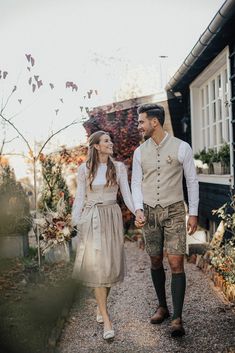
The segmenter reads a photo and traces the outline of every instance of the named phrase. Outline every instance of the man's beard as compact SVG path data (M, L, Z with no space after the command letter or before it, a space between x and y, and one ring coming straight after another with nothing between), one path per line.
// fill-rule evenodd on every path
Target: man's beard
M143 137L145 141L151 137L152 135L153 129L149 129L144 135L143 133Z

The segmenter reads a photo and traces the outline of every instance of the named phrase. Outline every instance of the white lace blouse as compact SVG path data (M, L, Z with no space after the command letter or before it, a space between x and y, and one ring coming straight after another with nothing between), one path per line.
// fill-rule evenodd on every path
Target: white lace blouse
M77 189L72 211L72 224L77 225L80 219L84 205L86 194L86 182L87 168L85 162L79 166L78 170L77 183ZM117 175L117 181L124 201L129 210L135 215L134 205L133 201L128 182L127 171L125 165L121 162L115 162L116 169ZM106 185L106 173L107 167L106 163L100 163L97 172L97 174L93 182L93 185Z

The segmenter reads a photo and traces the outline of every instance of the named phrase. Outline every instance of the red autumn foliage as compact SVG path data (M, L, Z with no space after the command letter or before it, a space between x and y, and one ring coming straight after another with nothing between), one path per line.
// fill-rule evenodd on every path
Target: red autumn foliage
M80 145L76 147L71 149L68 149L64 147L63 148L59 153L58 159L59 158L58 162L65 165L68 165L72 163L78 166L85 161L87 154L87 146L83 145Z
M131 167L133 152L139 145L140 138L137 127L138 124L136 107L126 110L119 110L112 112L105 111L100 109L92 112L88 121L83 124L87 132L88 136L94 132L99 130L103 130L109 133L111 137L114 144L114 158L117 160L123 161L130 169Z

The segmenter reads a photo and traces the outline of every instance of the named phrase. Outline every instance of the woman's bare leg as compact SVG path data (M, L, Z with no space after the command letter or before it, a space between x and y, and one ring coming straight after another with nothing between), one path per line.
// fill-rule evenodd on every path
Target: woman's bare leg
M104 329L105 331L110 330L112 329L112 325L108 314L107 307L107 299L110 289L109 287L98 287L94 289L95 293L96 300L98 305L99 311L103 318L104 324Z
M112 287L106 287L107 291L107 298L108 298L111 288ZM101 315L98 304L97 307L97 314Z

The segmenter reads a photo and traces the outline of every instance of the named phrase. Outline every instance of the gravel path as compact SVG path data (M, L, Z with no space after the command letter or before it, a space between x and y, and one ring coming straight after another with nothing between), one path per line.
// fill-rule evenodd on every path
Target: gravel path
M127 258L128 274L123 284L112 288L109 299L109 307L115 330L115 339L109 343L102 339L102 325L95 322L96 305L92 291L87 291L85 296L80 303L76 302L71 311L71 315L62 334L58 349L60 353L166 353L184 352L189 353L199 352L204 353L235 353L235 315L232 307L214 288L211 281L193 264L186 263L187 289L184 308L184 318L186 334L183 338L172 339L169 335L169 320L160 325L153 325L149 324L149 318L156 308L156 298L151 282L148 255L137 248L135 243L126 242L125 246ZM170 299L170 272L167 263L164 264L167 271L167 295ZM171 301L169 298L169 308L172 313Z

